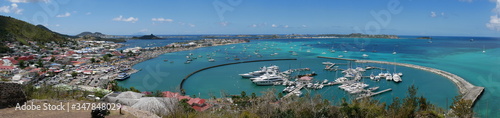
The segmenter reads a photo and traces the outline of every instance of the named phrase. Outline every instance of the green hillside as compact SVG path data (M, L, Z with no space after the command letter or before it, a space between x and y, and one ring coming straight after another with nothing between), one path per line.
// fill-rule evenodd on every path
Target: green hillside
M18 41L23 44L27 44L28 41L34 41L42 43L47 42L53 41L56 42L63 42L67 41L66 38L55 33L26 22L6 16L1 16L0 14L0 40L2 44L1 46L3 47L5 46L4 42L13 42Z

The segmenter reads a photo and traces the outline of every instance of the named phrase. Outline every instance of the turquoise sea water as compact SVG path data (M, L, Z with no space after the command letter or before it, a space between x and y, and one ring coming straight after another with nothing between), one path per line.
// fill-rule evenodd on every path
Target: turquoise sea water
M340 55L352 59L366 59L415 64L444 70L458 75L477 86L482 86L486 88L482 96L476 103L475 108L478 117L499 116L500 107L494 104L500 104L496 99L500 98L500 80L496 79L500 76L496 71L500 68L500 59L499 38L468 37L433 37L432 43L423 39L354 39L350 38L328 39L285 39L263 40L253 40L249 43L200 48L195 50L178 52L165 54L153 59L134 65L135 69L143 70L132 75L130 79L120 82L120 86L129 87L133 86L139 90L148 91L161 90L178 91L179 84L184 77L192 72L205 67L238 61L232 59L236 54L242 61L281 58L297 58L297 60L277 61L248 63L225 66L209 69L198 73L190 77L183 86L187 94L208 98L212 96L220 97L221 93L238 94L242 91L259 94L263 91L274 89L278 92L282 91L284 86L256 86L247 79L241 78L238 74L256 70L261 66L278 65L282 71L291 68L309 68L319 74L314 79L322 82L325 78L332 81L343 74L323 70L324 66L321 62L328 61L336 63L347 63L346 61L316 58L320 56L336 57ZM389 104L393 97L405 97L408 86L413 85L419 88L419 94L425 96L432 103L447 109L451 102L453 97L459 94L456 86L448 79L432 73L411 68L378 64L353 64L353 66L365 66L370 65L389 69L390 73L396 70L404 73L403 82L397 84L393 82L385 81L375 82L368 79L363 80L372 87L380 85L380 89L393 88L393 91L373 97ZM324 98L338 102L342 97L349 98L350 96L335 85L318 90L303 90L303 92L310 92L314 94L321 94ZM178 41L174 40L135 40L126 42L134 46L163 45ZM188 53L192 53L196 56L204 56L193 61L189 64L184 64ZM367 77L370 73L378 74L380 70L371 70L364 73ZM215 62L208 62L207 55L215 59ZM253 53L258 50L262 57L258 57ZM298 52L298 56L291 55L290 51ZM333 47L336 51L334 54L328 51ZM363 58L361 54L369 54L368 58ZM340 65L340 68L347 68L347 65ZM232 57L227 61L225 57ZM278 55L270 56L274 53ZM483 49L487 52L482 53ZM470 42L471 38L475 40ZM395 50L396 54L392 54Z

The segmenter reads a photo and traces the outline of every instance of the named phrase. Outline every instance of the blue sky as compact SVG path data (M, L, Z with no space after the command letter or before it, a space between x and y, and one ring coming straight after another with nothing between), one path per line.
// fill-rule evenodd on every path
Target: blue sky
M312 1L298 0L140 0L12 0L0 0L0 14L17 18L35 24L42 24L55 31L66 34L74 35L84 31L99 32L116 35L145 34L170 34L174 35L185 34L314 34L334 33L338 34L357 33L435 36L485 36L500 37L500 2L493 0L316 0Z

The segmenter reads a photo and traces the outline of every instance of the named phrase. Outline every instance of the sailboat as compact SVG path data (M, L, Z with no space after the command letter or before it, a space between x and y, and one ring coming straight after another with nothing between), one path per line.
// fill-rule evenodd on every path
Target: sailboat
M485 46L483 44L483 49L482 53L483 53L487 52L485 50Z
M403 74L401 73L396 73L396 65L394 65L394 72L392 76L393 81L397 83L402 81L401 77L399 77Z
M365 51L364 47L364 43L363 42L361 48L363 48L359 50L362 52Z
M393 53L392 54L394 55L398 53L395 51L397 46L398 48L398 45L397 45L396 44L393 50Z
M332 53L335 53L334 46L333 42L332 45L330 52Z

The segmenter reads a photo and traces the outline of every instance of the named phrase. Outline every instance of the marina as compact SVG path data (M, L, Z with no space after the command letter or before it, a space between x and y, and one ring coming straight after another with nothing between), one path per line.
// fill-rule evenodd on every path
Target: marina
M371 63L388 64L392 65L403 66L422 70L434 73L442 76L449 79L450 80L459 88L459 92L464 95L461 99L470 100L474 103L483 92L484 91L484 87L475 86L470 83L466 81L462 78L456 75L442 70L426 67L410 64L391 62L380 61L366 60L354 60L348 59L351 61L353 61L357 63ZM319 58L340 59L338 58L326 57L318 56L318 58ZM346 59L342 59L340 60L344 60Z
M304 88L313 89L321 89L326 86L339 85L340 88L350 94L357 96L356 99L360 99L377 95L387 92L392 91L392 88L387 88L380 91L375 91L380 87L374 87L366 89L369 85L360 82L361 79L366 78L377 81L381 78L384 78L389 81L400 82L402 81L401 77L403 73L382 73L382 72L375 76L373 73L369 76L363 76L363 72L367 69L384 69L382 68L370 66L366 68L356 67L357 68L340 69L344 75L344 77L336 78L338 79L329 83L327 79L322 82L313 82L311 76L316 73L294 76L290 76L293 72L308 71L310 70L307 68L291 69L281 72L279 71L279 67L275 66L264 67L266 66L260 68L260 70L254 71L248 73L238 74L244 78L249 78L250 81L260 86L270 86L283 85L287 87L282 91L288 94L284 95L284 99L293 95L300 96L303 92L299 92ZM342 59L352 61L356 63L375 63L395 65L409 67L423 70L435 73L455 81L454 82L458 87L461 93L465 95L463 99L475 101L484 88L475 86L465 81L459 81L463 79L453 74L443 71L426 67L419 66L408 64L389 62L376 61L364 60ZM192 75L198 72L208 69L216 67L235 64L265 61L288 60L297 60L295 59L271 59L269 60L257 60L240 62L230 63L212 66L201 69L190 74L183 79L179 87L184 95L185 93L182 88L183 83ZM325 65L327 70L331 70L336 64L331 62L321 62ZM318 58L338 59L340 58L320 57ZM477 94L471 94L473 93L479 93ZM291 80L295 79L295 81Z

